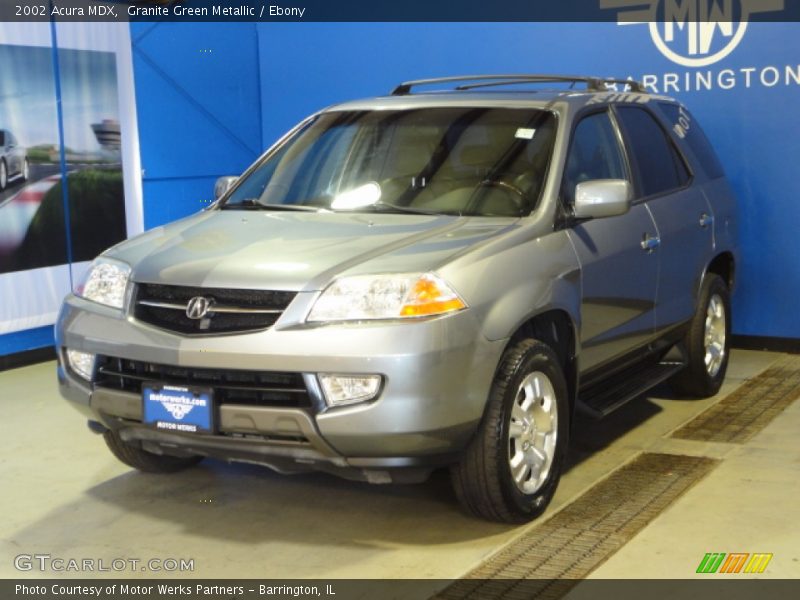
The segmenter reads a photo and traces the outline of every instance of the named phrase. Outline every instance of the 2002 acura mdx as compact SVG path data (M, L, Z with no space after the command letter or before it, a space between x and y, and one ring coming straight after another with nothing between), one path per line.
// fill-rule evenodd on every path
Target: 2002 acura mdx
M267 465L284 473L320 469L375 483L422 480L435 468L449 465L458 497L471 513L490 519L517 523L541 515L557 488L576 408L600 417L667 378L683 393L698 397L717 393L729 358L730 295L736 260L736 207L720 164L696 120L678 101L649 94L636 82L552 76L497 75L419 81L400 85L390 96L333 106L301 122L239 178L219 181L220 198L210 209L116 245L94 261L81 285L65 301L56 325L61 394L83 413L120 461L143 471L171 472L193 465L206 456ZM413 94L413 89L432 83L441 91Z

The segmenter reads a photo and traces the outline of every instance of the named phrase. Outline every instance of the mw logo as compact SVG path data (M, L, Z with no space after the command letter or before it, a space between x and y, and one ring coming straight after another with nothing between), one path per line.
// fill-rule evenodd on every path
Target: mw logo
M763 573L773 556L773 553L706 553L697 568L695 573L710 574L736 574L740 573L751 574Z
M729 55L741 42L746 32L750 16L757 13L784 11L784 0L600 0L600 8L618 9L618 25L648 24L653 43L659 51L670 60L685 67L703 67L720 61Z
M162 404L166 410L177 420L181 420L193 409L193 405L189 405L174 403L170 403L166 402Z

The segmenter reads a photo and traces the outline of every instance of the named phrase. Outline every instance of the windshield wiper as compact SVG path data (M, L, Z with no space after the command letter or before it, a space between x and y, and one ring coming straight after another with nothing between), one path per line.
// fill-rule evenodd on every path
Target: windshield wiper
M433 216L445 214L444 213L406 206L402 206L394 204L379 201L373 204L361 207L357 210L366 209L372 209L379 210L383 209L382 212L392 212ZM456 213L445 213L448 214L456 214L461 217L461 212Z
M287 211L316 212L359 212L363 210L372 210L376 212L391 212L434 216L444 214L443 213L393 204L384 202L380 202L351 209L336 209L290 204L272 204L262 203L254 198L248 198L233 204L226 203L220 207L223 210L264 210ZM462 216L460 211L457 213L446 213L448 214Z
M318 212L321 209L318 207L288 204L274 204L262 203L254 198L248 198L233 204L225 204L220 208L223 210L229 209L252 210L264 210L287 211Z

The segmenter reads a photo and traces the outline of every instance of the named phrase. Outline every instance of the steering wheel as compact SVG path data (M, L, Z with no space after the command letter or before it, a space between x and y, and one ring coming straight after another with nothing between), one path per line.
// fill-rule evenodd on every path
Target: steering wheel
M507 182L499 180L485 180L480 183L478 187L498 187L507 191L511 192L519 197L520 202L524 200L525 196L525 192L516 186Z
M520 211L524 208L526 197L525 191L510 183L504 181L487 179L480 182L475 190L476 192L481 188L485 187L490 188L498 188L506 192L508 197L512 200L516 208ZM479 204L486 200L483 198L476 202Z

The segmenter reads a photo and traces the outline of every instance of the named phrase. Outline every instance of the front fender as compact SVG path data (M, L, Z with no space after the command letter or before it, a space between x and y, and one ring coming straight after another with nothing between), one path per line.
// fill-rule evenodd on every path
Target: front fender
M509 245L490 255L485 255L471 262L461 260L442 271L446 279L454 283L461 294L478 314L481 324L481 332L490 341L510 338L525 322L538 314L554 309L563 311L568 314L575 328L577 341L580 327L581 282L579 260L565 231L556 231L513 245Z

